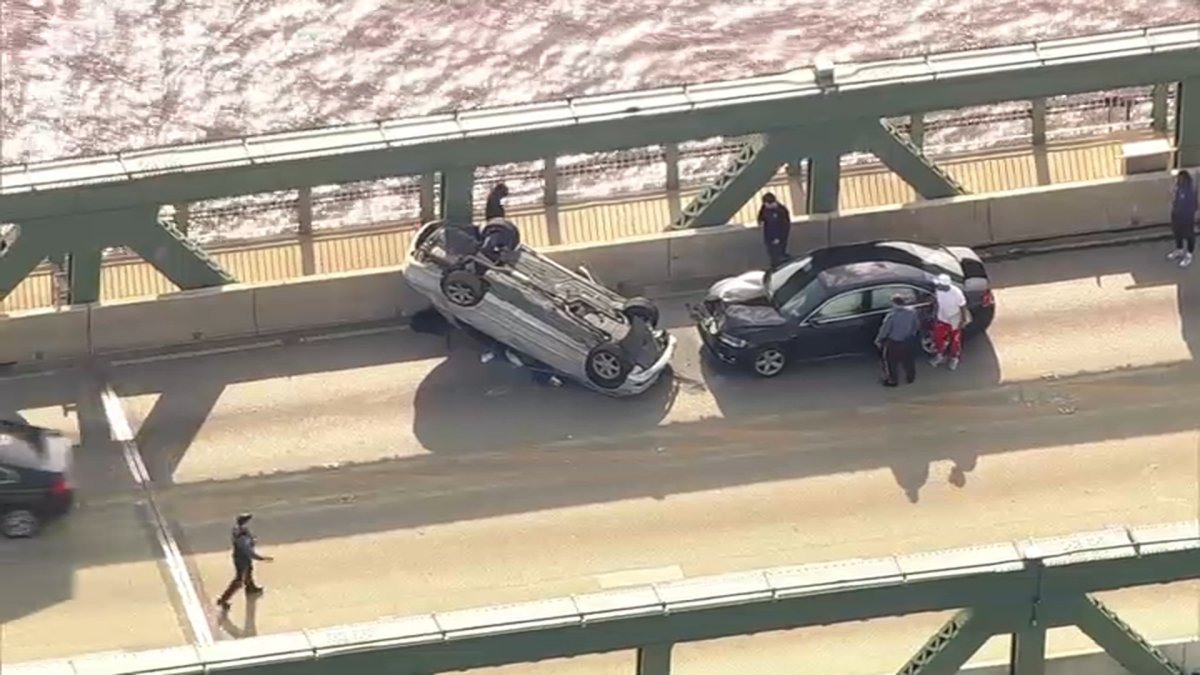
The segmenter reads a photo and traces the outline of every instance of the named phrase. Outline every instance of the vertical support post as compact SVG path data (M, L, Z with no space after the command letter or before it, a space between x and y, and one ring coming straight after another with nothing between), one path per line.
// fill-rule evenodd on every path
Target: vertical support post
M1047 122L1046 118L1047 114L1047 102L1045 98L1036 98L1031 101L1032 137L1032 144L1036 147L1041 147L1046 145L1047 139Z
M74 250L67 256L67 271L69 283L68 302L73 305L86 304L98 302L100 298L102 251L98 248Z
M839 209L841 169L840 161L841 151L830 148L826 148L812 154L809 159L807 182L807 214L821 214L835 212Z
M190 203L178 203L173 205L175 210L175 219L176 227L185 235L188 233L190 224Z
M1168 130L1168 102L1169 88L1167 84L1155 84L1152 89L1152 130L1156 133L1166 134Z
M637 652L637 666L636 675L670 675L671 669L671 658L672 644L654 644L640 647Z
M474 183L474 167L459 167L441 171L441 218L454 223L469 224L474 221L473 195Z
M543 201L547 227L548 238L550 245L559 245L563 243L558 210L558 176L556 156L544 157L543 184Z
M1177 84L1176 121L1175 143L1176 147L1176 167L1180 168L1200 166L1200 78L1193 78Z
M804 182L804 166L802 158L786 164L785 170L788 180L789 195L794 215L799 215L807 213L808 207Z
M924 113L916 113L910 116L910 137L912 144L919 149L924 149L925 129L925 122Z
M679 218L682 210L681 196L680 191L681 187L679 165L681 157L680 149L678 143L669 143L664 145L664 156L666 168L666 187L668 204L670 216L673 222Z
M1013 633L1010 654L1011 675L1045 675L1046 627L1043 623L1031 621L1030 624Z
M422 223L427 223L436 219L437 207L435 200L435 194L436 176L433 174L425 174L420 177L419 184L419 197L420 219Z
M311 187L303 187L298 190L297 208L298 222L298 230L301 235L312 235L313 215L312 192Z

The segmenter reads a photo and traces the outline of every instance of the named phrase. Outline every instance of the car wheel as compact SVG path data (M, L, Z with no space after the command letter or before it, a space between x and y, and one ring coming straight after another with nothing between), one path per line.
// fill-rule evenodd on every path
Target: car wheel
M639 318L643 320L653 328L657 328L660 316L657 306L649 300L643 297L636 297L628 300L624 305L622 309L625 316L630 319Z
M445 274L441 281L441 289L446 298L453 304L463 307L473 307L483 300L486 289L486 283L481 277L465 270L452 270Z
M936 341L935 340L932 331L926 331L921 334L920 341L920 347L928 356L934 356L938 353Z
M489 222L481 230L482 249L486 252L492 254L498 254L515 251L519 246L521 241L519 229L511 222L497 219Z
M782 348L775 346L768 346L760 349L756 352L752 364L753 370L758 375L765 378L776 377L787 367L787 354Z
M632 365L622 349L618 345L611 343L604 343L591 350L586 358L585 370L590 380L599 387L606 388L615 388L624 383Z
M0 521L0 531L6 538L25 538L33 536L37 532L39 525L39 519L32 511L25 509L13 509L4 513Z

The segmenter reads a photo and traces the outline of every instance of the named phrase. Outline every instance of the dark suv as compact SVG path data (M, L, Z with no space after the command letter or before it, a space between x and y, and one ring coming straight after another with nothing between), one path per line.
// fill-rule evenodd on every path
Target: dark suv
M74 490L70 479L74 445L59 432L13 421L0 420L0 533L9 538L30 537L37 533L45 522L68 512L72 506Z

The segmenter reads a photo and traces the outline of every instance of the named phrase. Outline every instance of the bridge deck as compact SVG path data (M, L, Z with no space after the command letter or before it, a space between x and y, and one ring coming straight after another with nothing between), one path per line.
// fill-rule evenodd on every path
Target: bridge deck
M397 265L402 262L415 223L394 223L314 235L307 241L294 237L265 241L232 243L211 248L216 258L242 282L267 282L300 276ZM1042 150L1028 148L1007 149L943 160L939 162L972 193L995 192L1051 184L1098 180L1122 175L1120 147L1132 134L1118 136L1054 145ZM513 218L521 227L527 242L538 247L552 243L551 224L557 214L558 240L565 244L604 241L661 231L671 219L671 197L685 204L700 190L692 188L672 197L664 193L628 196L601 202L561 204L554 215L542 209L513 212ZM840 207L845 211L915 201L915 193L903 180L880 165L866 165L843 172ZM135 257L109 259L102 270L102 300L156 295L173 291L174 287L153 268ZM27 278L0 306L8 311L51 306L54 298L51 273L44 269ZM773 189L784 203L796 210L782 174L763 190ZM748 223L755 218L757 198L741 209L735 220Z

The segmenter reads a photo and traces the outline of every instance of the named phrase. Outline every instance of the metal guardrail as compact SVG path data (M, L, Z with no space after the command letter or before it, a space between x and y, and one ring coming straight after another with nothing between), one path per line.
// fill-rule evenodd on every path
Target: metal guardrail
M257 675L357 672L440 673L797 628L967 607L988 608L1027 618L1034 604L1044 627L1070 623L1055 611L1057 604L1076 606L1083 594L1200 578L1200 521L1135 528L1117 528L1060 537L919 554L824 563L651 585L505 606L415 616L389 621L336 627L140 653L102 654L37 664L6 666L6 675L127 675L253 672Z

